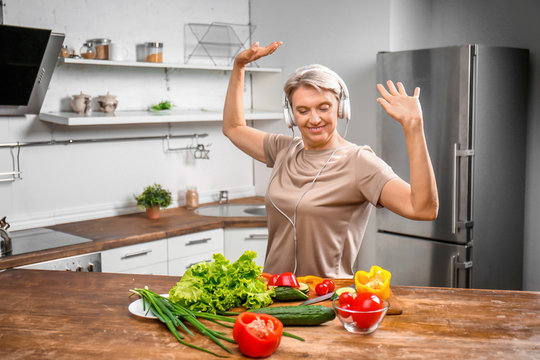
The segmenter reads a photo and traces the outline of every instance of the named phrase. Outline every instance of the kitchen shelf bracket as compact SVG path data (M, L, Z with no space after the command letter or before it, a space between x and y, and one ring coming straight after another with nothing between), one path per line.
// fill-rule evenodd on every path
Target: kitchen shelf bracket
M18 142L17 145L13 147L10 147L11 154L12 158L13 167L12 171L0 173L0 182L13 182L17 180L22 180L22 173L20 170L20 145ZM15 148L17 149L17 153L15 156L13 153L13 149Z

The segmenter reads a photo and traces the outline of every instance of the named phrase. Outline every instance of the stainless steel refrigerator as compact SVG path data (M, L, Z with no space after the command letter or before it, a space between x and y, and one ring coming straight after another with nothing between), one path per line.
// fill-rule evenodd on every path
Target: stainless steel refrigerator
M411 95L415 86L421 87L420 100L423 110L425 135L438 186L440 204L438 218L434 221L415 221L403 218L385 209L377 210L376 263L392 271L392 284L507 289L521 289L522 283L526 135L529 57L529 50L478 45L461 46L394 52L377 53L377 81L383 83L387 80L401 81ZM409 182L409 162L404 135L400 124L380 110L378 114L379 154L401 178Z

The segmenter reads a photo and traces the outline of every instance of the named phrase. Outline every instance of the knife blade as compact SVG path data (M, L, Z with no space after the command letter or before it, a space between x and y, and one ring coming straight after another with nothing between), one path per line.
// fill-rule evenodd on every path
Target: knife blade
M308 305L324 301L329 299L333 297L335 293L336 292L329 292L329 293L310 299L305 301L298 305ZM353 284L350 285L346 287L350 287L354 288L356 286Z
M332 292L316 297L305 301L298 305L307 305L324 301L331 298L334 294L336 292Z

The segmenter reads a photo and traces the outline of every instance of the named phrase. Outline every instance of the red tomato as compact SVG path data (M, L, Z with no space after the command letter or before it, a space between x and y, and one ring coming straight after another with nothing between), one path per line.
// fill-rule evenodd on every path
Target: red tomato
M338 310L341 317L343 318L347 318L352 315L351 314L351 313L347 311L342 311L345 310L352 310L352 305L348 303L346 304L341 304L340 302L340 307L339 305L340 310ZM342 309L344 310L341 310Z
M357 311L372 311L379 310L383 308L382 302L378 296L374 294L370 293L359 293L354 300L352 306L352 310ZM353 313L352 315L353 319L359 328L367 329L375 325L381 316L381 312L376 312L374 313Z
M315 288L316 294L319 296L327 294L329 292L328 290L328 286L323 282L318 284L317 284Z
M242 312L236 319L233 329L233 338L237 343L241 352L245 355L251 357L269 357L276 349L279 346L283 330L283 324L276 318L270 315L264 314L257 314L249 312Z
M299 287L299 284L296 277L293 273L289 272L284 272L286 273L282 273L276 281L276 286L285 286L297 288Z
M339 297L339 301L340 307L343 307L343 305L352 305L354 300L354 296L352 293L348 292L343 292Z
M324 280L323 283L327 285L328 289L329 292L333 292L335 289L335 284L332 280L328 279L326 280Z

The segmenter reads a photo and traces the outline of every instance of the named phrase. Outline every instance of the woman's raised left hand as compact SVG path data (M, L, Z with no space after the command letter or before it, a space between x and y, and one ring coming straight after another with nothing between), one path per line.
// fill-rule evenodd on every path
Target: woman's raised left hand
M387 81L388 90L381 84L376 84L382 98L376 98L379 103L390 116L398 121L405 128L422 124L422 110L419 100L420 90L419 86L415 88L413 96L408 96L402 83L398 81L397 88L391 80Z

